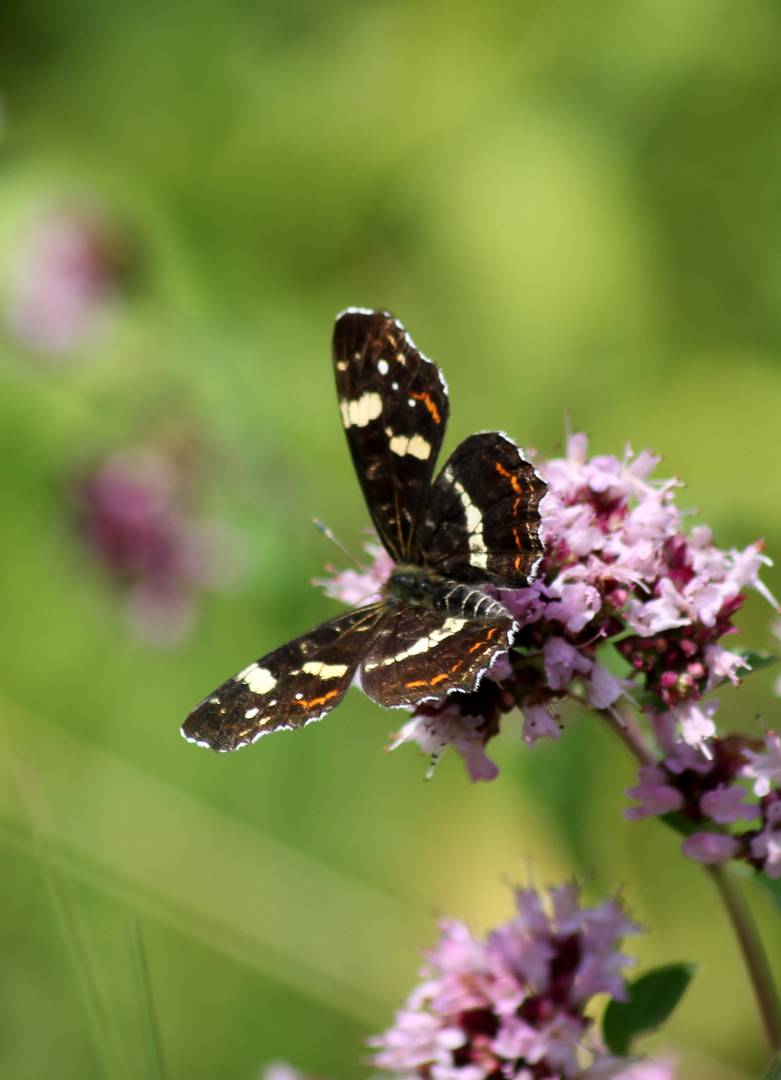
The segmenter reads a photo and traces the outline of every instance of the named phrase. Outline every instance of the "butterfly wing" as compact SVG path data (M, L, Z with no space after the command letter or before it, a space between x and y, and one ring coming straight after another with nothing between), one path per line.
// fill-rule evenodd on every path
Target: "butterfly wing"
M360 679L362 689L374 700L386 707L414 707L428 700L441 700L450 692L456 690L472 692L498 655L510 648L517 625L501 604L483 595L482 599L487 606L483 618L469 618L451 605L451 614L446 616L434 607L400 607L390 611L375 635L361 663ZM479 591L457 585L472 595Z
M449 409L447 389L439 368L418 350L399 321L387 312L348 309L337 318L333 342L333 353L338 397L352 458L373 521L382 542L395 561L408 562L446 426Z
M548 488L511 439L500 432L482 432L470 436L456 448L434 483L419 534L420 551L416 556L423 564L455 580L490 583L511 587L523 587L534 577L544 549L539 533L541 522L539 506Z
M193 710L183 725L182 734L190 741L217 751L235 751L271 731L299 728L321 718L341 701L350 685L361 657L382 619L382 605L375 604L344 613L266 655L223 684Z

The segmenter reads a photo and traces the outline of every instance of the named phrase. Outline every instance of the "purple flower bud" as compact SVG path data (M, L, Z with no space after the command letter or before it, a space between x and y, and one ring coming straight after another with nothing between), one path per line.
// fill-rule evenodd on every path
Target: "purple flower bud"
M640 805L625 809L622 815L628 820L640 820L648 816L661 815L681 809L684 803L683 794L668 783L668 778L663 768L652 766L643 766L638 769L639 784L626 790L626 794L631 798L638 800Z
M700 801L702 812L718 824L730 824L740 820L752 820L761 815L758 806L744 804L745 790L739 786L726 787L720 784L717 788L704 793Z
M530 701L525 701L520 704L524 717L523 736L528 745L532 745L539 737L549 737L553 739L560 739L562 731L551 711L551 706Z
M781 786L781 738L776 732L772 731L766 734L765 739L766 753L755 753L748 749L744 750L743 756L747 763L742 770L742 775L755 780L754 787L754 793L759 797L767 795L770 791L773 784Z
M548 639L543 648L544 666L549 687L554 690L564 689L576 673L585 674L591 670L592 662L576 648L561 637L555 636Z
M735 857L741 851L741 843L736 837L710 832L700 832L693 834L685 839L682 845L682 850L685 855L696 862L711 864L721 863Z

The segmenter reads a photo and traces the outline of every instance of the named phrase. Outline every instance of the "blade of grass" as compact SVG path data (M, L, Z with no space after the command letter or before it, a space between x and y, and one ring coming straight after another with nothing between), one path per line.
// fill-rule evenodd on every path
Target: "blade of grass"
M129 918L128 923L128 936L144 1030L147 1052L148 1068L150 1080L166 1080L158 1022L154 1004L147 960L138 922L135 918Z
M35 847L61 935L79 988L96 1051L107 1080L132 1080L132 1076L107 999L102 987L76 912L76 906L65 878L57 872L53 855L52 828L39 778L31 765L15 761L14 769L24 805L29 819Z
M177 927L228 956L372 1029L383 1022L393 1005L406 990L415 955L406 947L410 941L428 941L435 927L429 912L341 872L165 782L49 722L0 699L0 711L10 719L3 727L12 735L17 756L32 757L47 785L47 794L57 813L58 845L53 855L69 880L84 880L120 898L135 912ZM0 834L15 844L23 840L17 826L18 812L0 798ZM345 926L345 936L332 933L336 924Z

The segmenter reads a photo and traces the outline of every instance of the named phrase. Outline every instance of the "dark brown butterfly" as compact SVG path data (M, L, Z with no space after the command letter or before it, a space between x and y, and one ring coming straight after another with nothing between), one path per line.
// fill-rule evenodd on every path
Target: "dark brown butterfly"
M517 627L507 609L480 586L523 587L533 578L542 556L539 506L547 487L510 438L499 432L479 432L462 441L433 480L449 411L448 390L438 367L418 350L401 324L389 312L348 309L337 318L332 347L339 405L358 478L379 537L396 564L379 601L343 613L255 661L204 699L190 714L182 729L186 739L221 752L237 749L272 731L298 728L319 719L339 703L357 674L365 694L385 707L414 707L456 691L472 692L495 659L511 647Z

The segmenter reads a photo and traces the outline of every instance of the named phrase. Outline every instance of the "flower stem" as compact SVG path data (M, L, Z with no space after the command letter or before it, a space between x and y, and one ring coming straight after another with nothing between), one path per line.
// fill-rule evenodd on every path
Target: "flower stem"
M765 951L763 947L752 915L742 892L733 876L721 865L711 865L706 867L718 891L729 917L745 961L749 976L755 992L766 1036L771 1052L776 1053L781 1051L781 1005Z
M738 884L723 865L708 865L704 867L710 875L722 900L744 958L750 981L753 986L767 1040L772 1053L781 1052L781 1003L767 958L752 915ZM599 710L599 714L619 737L638 762L644 766L658 764L658 760L650 748L634 715L623 707L620 716L610 710Z
M658 765L658 758L651 750L635 717L628 709L620 707L620 715L611 709L598 710L598 714L618 736L642 767Z

